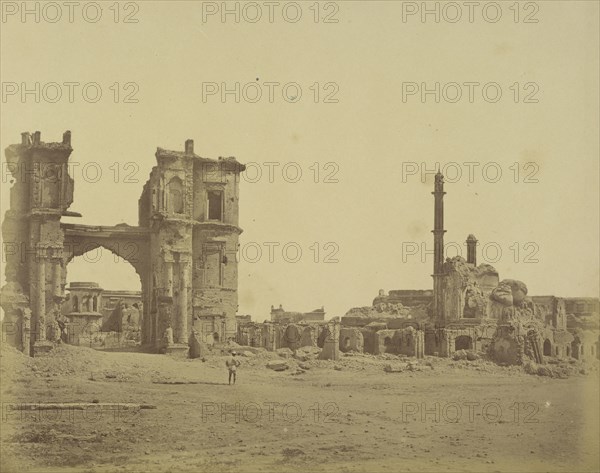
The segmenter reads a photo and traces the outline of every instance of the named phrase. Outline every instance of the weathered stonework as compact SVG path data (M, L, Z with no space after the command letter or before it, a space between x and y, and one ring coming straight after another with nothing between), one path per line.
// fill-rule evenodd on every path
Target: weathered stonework
M362 351L374 354L392 353L418 357L426 355L449 357L462 350L483 353L500 362L519 365L529 358L543 364L546 357L598 357L597 321L598 304L596 299L565 299L553 296L529 297L527 287L523 282L509 279L500 281L498 273L492 266L484 264L477 266L476 239L474 235L467 236L467 259L457 257L444 259L443 248L444 227L443 211L444 181L439 172L435 177L433 290L394 290L387 294L381 289L370 307L360 307L349 310L342 319L340 347L342 351L359 350L355 330L362 335ZM582 315L567 314L567 302L570 309ZM567 327L567 320L571 320L573 327Z
M191 332L194 328L203 342L212 343L235 337L237 302L237 262L235 257L241 230L238 226L239 204L239 176L245 167L233 158L206 159L195 154L192 140L186 140L184 153L157 148L156 162L139 200L139 226L119 225L112 227L68 224L60 222L62 216L81 216L67 210L73 201L73 180L67 173L67 163L72 150L70 132L65 132L62 143L42 143L38 131L32 135L23 132L21 144L9 146L6 150L8 169L15 181L11 191L10 209L6 213L2 228L7 257L6 272L7 283L2 289L2 306L5 311L4 330L12 344L33 355L47 351L52 345L47 335L54 332L64 298L67 265L72 259L98 247L106 248L133 265L141 280L143 309L141 328L142 342L152 350L166 352L187 348Z
M340 351L344 352L348 352L353 351L361 353L364 351L364 339L362 334L360 330L356 328L352 328L342 327L340 330Z

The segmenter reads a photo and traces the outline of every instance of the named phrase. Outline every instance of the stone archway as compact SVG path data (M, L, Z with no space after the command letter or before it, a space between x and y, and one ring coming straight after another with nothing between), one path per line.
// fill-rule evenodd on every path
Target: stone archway
M65 265L65 301L62 305L60 319L63 323L66 342L70 344L102 349L120 349L126 347L128 351L134 347L139 346L141 339L141 325L143 308L140 278L131 264L116 258L114 254L99 247L73 259ZM78 311L72 301L77 298L82 302ZM83 281L87 278L94 279L94 281Z
M2 226L6 258L6 284L2 287L0 301L5 312L3 327L11 333L9 343L32 355L48 352L57 342L60 309L65 297L66 265L75 257L99 247L105 248L132 264L141 280L143 299L142 340L152 351L187 352L193 317L213 317L215 313L224 320L219 330L222 341L235 334L237 302L237 260L226 256L237 251L239 234L239 175L246 167L234 158L208 159L195 154L192 140L186 140L184 152L157 148L156 161L137 201L139 226L99 226L68 224L61 221L62 217L82 217L69 209L73 201L74 180L69 174L68 160L72 152L70 131L66 131L61 142L43 143L40 132L21 134L21 142L6 147L7 170L13 178L9 211L5 215ZM211 219L206 200L207 191L219 194L223 203L219 217ZM78 302L80 310L86 302L80 297ZM203 335L209 336L213 331L211 326ZM32 173L30 163L36 163Z
M60 224L64 234L63 257L63 288L66 283L68 264L75 258L92 251L104 249L131 265L139 277L142 295L142 309L140 326L142 343L151 338L149 333L152 329L150 312L152 304L152 297L149 290L151 286L148 281L151 272L149 265L150 260L149 247L150 232L148 228L135 227L124 224L113 226L93 226L73 224ZM90 305L95 305L97 310L97 300L91 299Z

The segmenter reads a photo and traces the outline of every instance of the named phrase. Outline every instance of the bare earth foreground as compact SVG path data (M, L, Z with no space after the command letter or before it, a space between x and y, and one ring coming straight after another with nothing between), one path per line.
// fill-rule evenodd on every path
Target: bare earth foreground
M309 359L304 362L257 350L242 357L236 386L228 386L224 355L215 353L203 360L176 360L167 356L138 353L101 352L82 347L60 346L49 357L31 359L10 348L3 348L1 361L2 375L1 472L120 472L254 472L317 471L328 472L437 471L476 472L519 471L599 471L598 371L592 366L587 375L578 374L561 379L526 374L521 367L500 367L484 361L455 361L428 357L419 364L401 372L384 372L384 366L399 367L406 361L394 356L345 356L337 362ZM39 410L50 403L95 403L78 408ZM290 368L279 372L264 367L271 360L286 361ZM35 410L22 410L22 403L34 403Z

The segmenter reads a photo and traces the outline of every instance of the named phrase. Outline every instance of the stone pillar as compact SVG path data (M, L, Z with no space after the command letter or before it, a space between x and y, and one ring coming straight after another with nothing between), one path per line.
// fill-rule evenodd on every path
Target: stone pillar
M165 261L166 269L165 295L168 297L172 297L173 295L173 262L169 261Z
M262 324L262 331L264 346L268 351L272 351L276 349L274 337L274 328L272 324Z
M416 358L424 358L424 349L425 341L424 332L421 330L417 330L415 333L415 354Z
M172 327L172 322L171 318L173 301L171 297L165 296L159 296L157 302L158 316L157 331L156 348L160 351L165 352L169 344L173 343L170 336L171 331L167 330Z
M149 283L151 272L140 274L142 294L142 311L140 315L141 317L141 342L143 346L148 346L152 340L152 331L150 321L151 319L149 313L151 306L150 294L151 288L151 280Z
M31 332L31 310L27 307L22 309L22 314L20 318L21 347L21 351L31 356L31 338L30 340Z
M34 328L36 336L36 341L46 341L46 293L45 295L46 262L45 258L39 257L37 263L37 280L36 303L35 307L36 311L35 321L36 325Z
M179 297L179 308L178 331L178 343L188 343L187 330L188 306L188 288L190 287L188 261L185 261L180 262L181 280L181 285Z
M34 340L32 352L33 356L41 355L51 350L54 345L52 342L47 340L46 331L46 326L47 322L46 317L46 268L47 258L41 256L34 260L30 263L36 265L36 276L35 310L37 313L33 319L36 322L33 328L34 332Z
M53 296L57 298L62 298L62 273L61 260L56 258L53 262Z
M339 360L339 323L335 320L328 323L327 326L328 333L325 339L322 351L319 355L319 359Z

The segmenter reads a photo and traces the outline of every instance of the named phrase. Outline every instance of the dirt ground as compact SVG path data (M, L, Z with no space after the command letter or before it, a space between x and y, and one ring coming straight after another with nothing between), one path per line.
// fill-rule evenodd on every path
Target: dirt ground
M164 355L97 351L82 347L60 346L48 357L32 359L6 347L1 354L2 377L1 472L294 472L298 471L335 472L500 472L511 471L546 472L599 472L598 369L593 364L586 372L562 379L526 374L521 367L500 367L485 361L454 361L429 357L407 368L406 361L394 356L344 356L338 361L318 361L308 354L305 362L262 351L243 355L236 385L227 385L226 356L216 352L201 360L177 360ZM84 410L15 410L20 403L72 403L99 403ZM145 404L148 409L102 408L102 403ZM291 368L275 372L264 366L271 360L285 361ZM402 372L384 372L384 365L405 368Z

